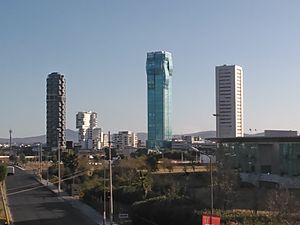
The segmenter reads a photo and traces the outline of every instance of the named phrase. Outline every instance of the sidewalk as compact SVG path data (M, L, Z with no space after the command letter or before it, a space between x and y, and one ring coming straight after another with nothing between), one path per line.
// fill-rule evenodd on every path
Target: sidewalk
M72 205L74 208L78 209L84 214L97 224L97 225L102 224L103 218L100 214L100 212L98 212L93 208L79 200L78 197L69 196L67 193L61 190L58 197L60 200L65 201ZM38 181L42 184L50 189L53 193L58 194L58 188L53 184L49 182L46 181L48 180L41 179L41 180L37 178ZM109 221L107 221L106 224L109 224Z

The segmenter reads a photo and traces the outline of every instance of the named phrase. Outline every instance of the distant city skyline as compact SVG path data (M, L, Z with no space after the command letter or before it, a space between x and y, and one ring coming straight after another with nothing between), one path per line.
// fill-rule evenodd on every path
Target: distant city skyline
M188 1L154 0L149 2L130 0L122 2L62 0L46 1L0 1L0 59L1 95L0 138L8 137L11 128L13 138L41 135L46 133L46 106L45 91L47 74L56 71L65 75L67 82L67 106L66 125L68 129L76 130L75 116L77 112L89 110L98 112L98 120L104 132L111 131L130 130L134 132L147 132L147 94L145 64L145 53L162 49L172 52L174 67L173 92L173 134L192 133L198 131L215 130L215 118L211 115L216 113L215 102L215 65L232 64L242 65L246 76L244 80L244 132L251 133L249 129L261 132L265 129L277 129L300 130L298 95L300 80L298 65L300 58L299 25L300 27L299 1L292 0L287 3L277 0L255 1L243 1L229 0L225 2L192 0Z

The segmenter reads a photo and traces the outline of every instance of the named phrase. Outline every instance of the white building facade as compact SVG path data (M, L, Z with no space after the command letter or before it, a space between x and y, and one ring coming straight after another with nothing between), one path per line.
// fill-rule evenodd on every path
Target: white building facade
M109 147L109 145L108 134L105 134L103 133L101 128L96 128L94 129L93 130L93 148L99 150L105 147Z
M92 149L94 148L93 135L93 131L97 126L97 113L89 111L90 112L78 112L76 116L76 128L79 129L78 135L78 139L80 146L81 144L81 149Z
M117 133L112 135L112 146L119 149L124 149L127 147L132 147L137 148L138 144L138 139L137 135L133 132L129 131L121 131Z
M187 135L185 136L181 136L181 138L176 138L172 139L172 149L175 150L187 150L191 148L189 147L195 147L200 145L204 143L205 142L203 138L202 140L201 137L197 136L193 136Z
M238 137L242 137L244 132L243 123L243 70L241 66L235 65L225 65L221 66L216 66L216 115L216 134L217 138Z

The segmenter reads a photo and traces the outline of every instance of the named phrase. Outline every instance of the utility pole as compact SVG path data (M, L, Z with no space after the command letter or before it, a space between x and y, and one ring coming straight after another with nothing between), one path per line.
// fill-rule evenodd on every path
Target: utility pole
M109 144L109 169L110 185L110 224L113 225L113 200L112 179L112 162L111 145L110 132L108 132Z
M104 163L103 166L104 164L103 177L104 175L103 182L103 225L106 225L106 174L105 169L106 171L105 165L105 161Z

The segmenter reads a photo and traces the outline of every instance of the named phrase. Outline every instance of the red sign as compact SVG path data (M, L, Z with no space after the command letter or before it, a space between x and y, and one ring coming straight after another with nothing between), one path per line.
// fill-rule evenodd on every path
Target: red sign
M219 216L212 215L212 216L207 214L203 214L202 217L202 225L220 225L220 222L221 220Z

